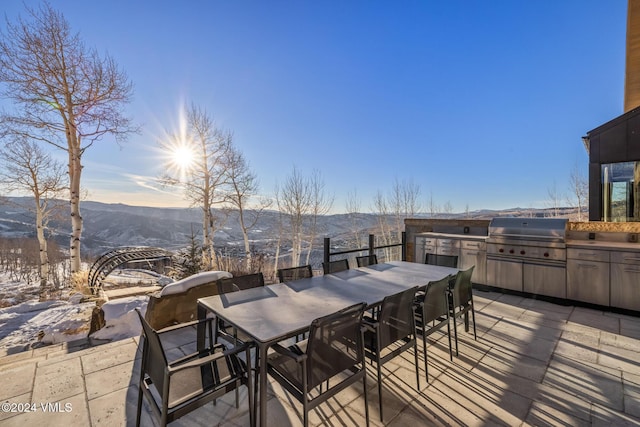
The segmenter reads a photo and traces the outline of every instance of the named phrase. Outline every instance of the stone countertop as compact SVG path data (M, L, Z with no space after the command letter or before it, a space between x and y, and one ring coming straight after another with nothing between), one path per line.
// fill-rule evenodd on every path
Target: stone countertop
M598 250L621 251L635 251L640 252L640 243L636 243L619 241L586 240L567 240L566 243L567 248L585 248Z
M476 240L485 241L488 236L484 235L462 234L441 233L437 232L423 232L421 233L417 233L416 236L417 237L446 238L452 239L465 240Z

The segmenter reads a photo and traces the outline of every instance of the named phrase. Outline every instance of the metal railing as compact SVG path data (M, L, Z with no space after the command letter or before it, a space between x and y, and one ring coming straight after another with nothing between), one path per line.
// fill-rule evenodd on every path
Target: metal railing
M367 247L331 252L331 245L329 236L324 238L324 250L323 263L328 264L332 256L344 255L362 252L366 252L370 255L374 254L376 250L387 249L397 247L401 247L401 260L406 262L406 232L401 232L401 242L399 243L376 246L375 243L375 235L369 233L368 245Z

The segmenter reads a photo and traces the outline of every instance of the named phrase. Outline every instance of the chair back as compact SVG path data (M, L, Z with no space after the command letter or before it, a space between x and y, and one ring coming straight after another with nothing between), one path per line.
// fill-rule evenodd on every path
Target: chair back
M349 269L348 259L341 259L343 260L330 261L327 263L323 263L324 274L330 274L339 272L344 271Z
M302 266L279 269L277 272L280 283L292 281L304 278L309 278L313 276L312 272L311 265L304 265Z
M230 278L219 279L217 283L218 289L218 293L221 294L259 287L264 286L264 279L263 275L260 271L259 273L238 276Z
M333 314L316 319L311 323L306 354L308 358L307 379L309 389L319 385L336 375L363 362L363 351L361 337L361 325L362 317L366 304L360 303L341 310ZM350 369L355 373L356 369Z
M453 298L454 306L458 307L462 305L465 305L472 300L472 283L471 279L473 271L475 266L471 266L468 270L460 271L456 275L454 283L451 289L452 294Z
M148 323L144 318L138 308L135 308L142 325L142 330L144 337L144 341L142 361L141 367L143 375L148 375L158 391L162 393L165 377L165 373L168 363L158 334Z
M426 264L442 266L446 267L457 268L458 264L458 256L442 255L438 255L434 253L426 253L424 263Z
M369 255L356 257L357 266L360 267L365 267L371 265L378 264L377 255L375 254L371 254Z
M447 292L449 288L449 282L452 277L448 276L440 280L428 283L425 293L423 305L423 320L424 324L428 323L448 315L448 297Z
M415 294L418 288L418 286L405 291L385 297L382 304L378 318L379 327L380 347L378 351L397 341L415 333L415 322L413 306Z

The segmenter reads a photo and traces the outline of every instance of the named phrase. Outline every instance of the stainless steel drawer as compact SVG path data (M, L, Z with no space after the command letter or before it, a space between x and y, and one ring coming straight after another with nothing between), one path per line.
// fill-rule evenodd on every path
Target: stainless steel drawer
M440 255L455 256L459 256L459 252L460 252L458 248L446 247L438 247L436 253L436 254Z
M431 238L421 237L420 239L422 244L426 246L436 246L437 239L433 238Z
M462 240L461 243L461 249L480 250L486 250L486 244L484 241Z
M640 252L611 252L611 263L631 264L636 265L640 265Z
M584 260L604 262L609 262L609 251L597 250L586 249L576 248L567 248L567 259L571 259Z

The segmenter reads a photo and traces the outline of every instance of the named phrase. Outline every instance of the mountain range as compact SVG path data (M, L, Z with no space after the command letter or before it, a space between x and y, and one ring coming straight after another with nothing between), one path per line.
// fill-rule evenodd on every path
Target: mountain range
M121 204L109 204L85 200L81 205L83 220L82 253L90 258L117 247L126 246L151 246L174 250L187 246L194 235L197 240L201 234L202 212L197 208L167 208L132 206ZM3 198L0 204L0 237L35 237L33 206L33 198ZM332 241L350 240L354 232L354 222L364 235L375 232L380 215L371 213L359 213L355 215L341 214L322 215L318 220L318 238L331 237ZM231 251L242 246L242 236L237 213L214 209L215 216L220 220L214 239L215 247L223 247ZM272 246L279 234L279 214L275 211L262 211L255 227L250 233L251 244L259 251ZM526 209L514 208L503 210L482 210L457 214L439 214L433 217L442 218L490 219L496 216L544 216L546 209ZM70 234L66 208L69 202L60 201L61 213L59 218L51 221L49 225L50 237L64 247L68 245ZM570 209L564 208L562 214Z

